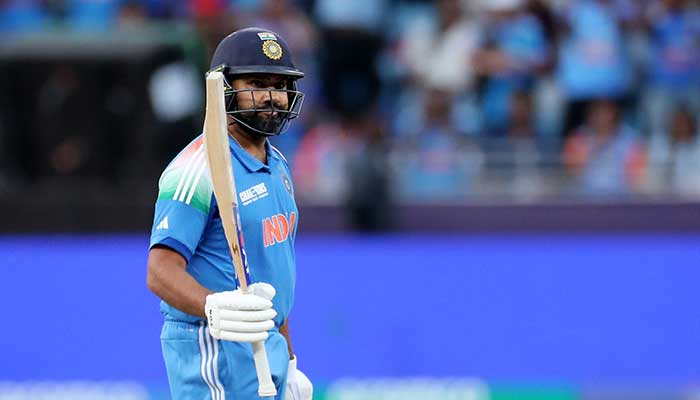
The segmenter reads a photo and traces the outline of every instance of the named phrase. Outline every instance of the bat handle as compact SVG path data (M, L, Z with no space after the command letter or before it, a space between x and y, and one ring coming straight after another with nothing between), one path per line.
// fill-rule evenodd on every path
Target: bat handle
M251 343L252 347L255 366L259 384L258 393L260 397L269 397L276 396L277 392L276 388L272 380L266 349L264 341L260 341ZM241 287L242 293L250 293L250 288L247 284L248 280L244 278L240 283L242 283Z
M259 384L258 393L260 397L265 397L276 396L277 392L274 384L272 380L266 349L264 341L252 343L253 355Z

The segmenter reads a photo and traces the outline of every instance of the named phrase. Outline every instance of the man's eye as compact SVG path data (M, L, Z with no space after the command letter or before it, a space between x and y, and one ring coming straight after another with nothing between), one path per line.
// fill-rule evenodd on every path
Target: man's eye
M252 80L250 84L256 87L263 87L264 85L262 81L258 80Z
M275 88L278 89L286 89L286 83L282 82L278 82L280 83L275 84Z

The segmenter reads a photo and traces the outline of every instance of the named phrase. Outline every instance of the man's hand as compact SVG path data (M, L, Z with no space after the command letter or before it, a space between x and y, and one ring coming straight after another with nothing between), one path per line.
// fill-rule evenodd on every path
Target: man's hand
M276 315L276 311L272 307L271 301L275 294L275 288L267 283L256 283L249 286L249 292L245 295L238 289L234 291L219 292L208 295L206 299L205 311L211 335L217 339L239 342L257 342L266 340L268 336L267 331L274 327L273 319Z
M286 400L312 400L313 394L313 386L311 382L304 373L297 369L297 359L296 357L289 361L285 399Z

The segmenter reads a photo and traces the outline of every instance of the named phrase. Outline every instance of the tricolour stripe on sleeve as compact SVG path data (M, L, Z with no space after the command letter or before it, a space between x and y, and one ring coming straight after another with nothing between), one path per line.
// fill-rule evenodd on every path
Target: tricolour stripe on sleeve
M183 201L185 194L189 188L191 181L196 170L198 170L200 166L204 161L205 154L203 151L203 146L201 146L193 159L189 161L183 171L174 195L173 200Z
M203 142L200 138L188 145L163 173L159 181L159 200L169 200L178 201L190 205L208 215L210 209L213 193L209 176Z
M201 164L195 174L195 178L189 188L186 197L182 195L180 201L184 201L184 202L189 205L193 197L196 192L197 186L208 165L206 158Z

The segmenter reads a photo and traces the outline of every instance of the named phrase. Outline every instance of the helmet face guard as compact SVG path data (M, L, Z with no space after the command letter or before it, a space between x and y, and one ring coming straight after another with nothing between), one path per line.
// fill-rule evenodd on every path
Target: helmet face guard
M256 74L287 75L263 72L240 73L224 66L213 69L224 72L224 95L227 115L231 115L234 121L250 134L269 137L283 133L288 129L290 121L296 118L300 115L304 100L304 94L296 89L296 76L288 76L287 85L290 89L246 89L234 90L230 82L239 76ZM287 109L276 107L272 97L274 92L286 94L288 101ZM243 95L252 102L252 108L239 108L239 99ZM263 116L262 113L268 113L268 116Z

